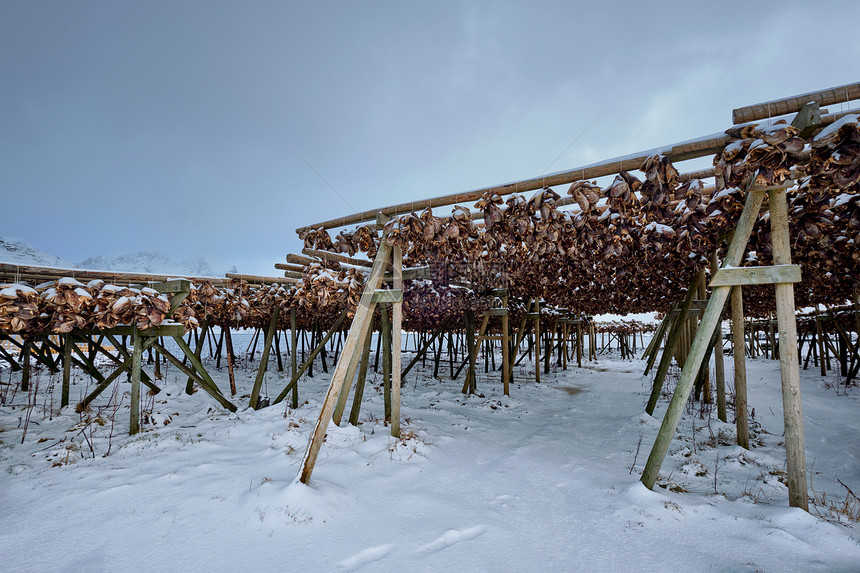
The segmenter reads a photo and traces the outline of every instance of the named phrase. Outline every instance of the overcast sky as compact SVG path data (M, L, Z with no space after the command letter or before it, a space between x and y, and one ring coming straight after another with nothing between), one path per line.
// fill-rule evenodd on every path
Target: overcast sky
M537 176L580 135L548 171L555 171L724 130L730 125L732 108L858 81L860 70L860 2L720 1L479 2L475 1L329 2L189 1L53 2L0 0L0 236L25 238L43 250L69 260L149 249L181 259L200 255L230 261L242 272L275 275L272 264L301 249L294 228L352 212ZM337 194L269 126L297 150Z

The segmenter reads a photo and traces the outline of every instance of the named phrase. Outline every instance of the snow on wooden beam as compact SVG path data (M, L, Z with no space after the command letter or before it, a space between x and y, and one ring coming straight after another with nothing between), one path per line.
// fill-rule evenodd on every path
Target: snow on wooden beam
M733 110L732 115L733 124L740 124L797 112L808 102L817 102L822 107L839 103L846 103L852 100L860 99L860 83L854 83L828 89L823 91L811 92L790 97L739 108Z
M107 281L122 283L143 283L168 281L177 277L174 275L150 274L99 270L88 270L53 267L44 267L6 263L0 263L0 276L3 280L34 279L46 281L66 277L89 280L100 279ZM215 285L225 284L230 281L224 278L187 276L183 277L197 283L204 281L208 281Z
M722 132L676 144L615 158L565 171L525 180L476 190L458 193L381 208L366 211L298 228L297 233L313 229L332 229L376 220L379 214L390 216L423 210L428 207L433 208L477 201L486 193L493 193L503 195L528 192L543 188L572 183L579 180L591 179L616 174L622 171L638 170L646 159L656 154L664 155L674 162L716 154L728 144L730 138Z

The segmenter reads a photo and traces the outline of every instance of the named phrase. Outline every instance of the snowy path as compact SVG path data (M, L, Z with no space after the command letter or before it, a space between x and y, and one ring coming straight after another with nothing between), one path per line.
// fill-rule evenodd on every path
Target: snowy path
M856 529L833 524L787 507L785 489L777 478L784 456L778 446L778 380L769 361L756 361L749 370L763 379L751 385L751 403L769 434L761 433L762 446L746 453L734 446L705 447L708 433L730 432L731 426L687 415L664 467L664 482L691 492L648 491L637 482L659 422L643 414L645 384L640 363L602 359L598 368L572 369L545 377L545 384L513 384L511 397L501 396L498 382L478 382L482 396L462 397L457 382L408 379L404 392L404 440L392 441L378 420L382 407L378 391L369 387L361 427L331 427L310 487L293 482L320 399L287 414L280 407L223 415L204 395L184 396L181 377L167 387L166 404L155 403L155 429L131 439L121 434L128 411L121 408L110 455L104 458L108 426L95 430L93 459L79 435L66 431L78 418L70 412L32 426L22 447L16 424L20 409L2 408L0 457L4 477L0 497L0 543L5 557L0 569L57 571L146 570L223 571L233 570L382 571L613 571L644 567L656 570L856 570L860 560ZM856 448L843 455L838 444L856 445L860 435L856 418L857 396L839 397L805 374L809 463L815 456L822 486L838 493L837 477L857 487L860 471ZM324 377L304 382L303 398L321 397ZM69 455L70 436L76 436L75 447L86 448L75 463L51 465ZM635 471L630 472L640 435L642 442ZM719 455L718 478L715 496L713 472ZM691 438L696 423L696 448Z

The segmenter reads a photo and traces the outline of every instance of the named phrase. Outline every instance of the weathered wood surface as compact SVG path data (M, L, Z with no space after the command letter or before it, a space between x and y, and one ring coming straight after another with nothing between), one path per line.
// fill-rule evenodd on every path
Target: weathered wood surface
M249 406L254 409L259 409L260 400L259 399L263 380L268 367L269 356L275 332L277 328L277 323L280 307L275 305L268 327L256 378L250 395Z
M731 292L731 317L732 327L735 393L736 436L738 445L745 449L749 449L748 405L747 400L746 367L746 345L744 333L743 298L741 286L734 286Z
M753 267L723 268L716 271L710 283L709 287L724 286L771 284L801 282L801 265L786 264L780 265Z
M374 291L372 301L374 304L387 303L402 303L403 299L403 293L402 289L393 289L387 290L382 289Z
M226 278L233 279L255 284L293 284L297 282L299 278L276 277L272 277L233 273L226 273Z
M846 102L860 98L860 83L854 83L815 92L811 92L777 100L770 101L734 109L732 113L732 120L735 125L739 124L797 112L807 103L815 101L821 107Z
M808 511L807 480L807 471L805 461L802 409L793 285L789 283L779 283L775 285L776 295L776 312L778 324L780 345L779 354L782 388L789 497L789 505ZM790 238L786 194L785 190L770 191L769 199L773 260L776 265L790 265Z
M101 279L114 284L146 283L160 281L168 281L174 279L176 275L151 274L111 271L88 270L53 267L45 267L29 265L20 265L9 263L0 263L0 277L16 277L22 279L53 280L66 277L71 277L81 280ZM196 282L210 281L213 285L226 285L229 281L222 277L187 276L183 278Z
M391 388L391 437L400 438L400 401L401 379L401 334L403 314L402 302L394 302L392 309L392 345L391 350L392 368L391 373L392 377ZM394 278L392 285L393 289L402 291L403 285L402 250L399 245L395 245L392 250L392 262Z

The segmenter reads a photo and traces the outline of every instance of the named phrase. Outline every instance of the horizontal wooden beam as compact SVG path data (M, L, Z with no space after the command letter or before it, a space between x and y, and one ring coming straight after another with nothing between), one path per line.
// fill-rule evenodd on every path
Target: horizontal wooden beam
M72 268L46 267L8 263L0 263L0 279L13 281L33 278L44 281L70 277L83 281L98 279L117 284L144 283L167 281L177 278L177 275L152 274L97 270L88 270ZM220 277L187 276L183 277L197 283L208 281L215 285L223 285L229 283L227 279Z
M173 280L160 282L146 285L160 293L185 293L190 292L190 281L186 279L175 279Z
M275 263L274 268L278 270L298 272L304 272L304 265L298 264L293 264Z
M734 109L732 113L732 120L734 125L797 112L808 102L817 102L822 107L839 103L846 103L852 100L860 99L860 83L854 83L828 89L823 91L811 92L790 97L752 105Z
M423 267L412 267L403 269L402 275L402 280L432 280L432 274L429 266L425 266ZM389 272L384 275L384 280L389 281L393 280L393 272Z
M299 279L282 277L269 277L263 276L232 273L226 273L226 276L230 279L239 280L251 283L260 284L293 284L297 283Z
M371 302L375 304L384 303L397 303L403 301L403 290L380 290L382 289L373 291L373 293Z
M302 249L302 253L309 256L336 262L344 263L356 266L368 267L369 268L374 265L371 261L350 257L346 255L323 250L308 248L306 247Z
M706 137L653 149L626 156L619 157L565 171L520 181L464 192L446 195L434 198L374 209L298 228L296 233L319 228L330 229L377 220L380 214L391 216L422 210L428 207L433 208L477 201L486 193L505 195L516 193L523 193L543 188L572 183L578 181L616 174L622 171L638 170L646 159L657 154L662 154L674 162L717 154L730 142L730 138L723 133L717 133Z
M508 316L508 308L491 308L481 313L483 317L484 316L494 317L495 316Z
M710 283L709 287L724 286L795 283L801 282L801 266L793 264L780 265L753 267L720 268L715 274Z

